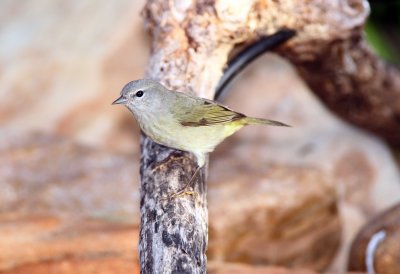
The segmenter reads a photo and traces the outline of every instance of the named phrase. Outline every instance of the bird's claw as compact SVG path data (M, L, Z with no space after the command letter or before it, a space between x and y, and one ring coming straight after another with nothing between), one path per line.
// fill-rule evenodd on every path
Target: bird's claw
M170 200L172 199L181 197L187 195L194 195L192 196L196 195L196 192L195 192L191 190L187 190L183 189L184 190L181 190L175 193L163 198L160 199L163 200Z

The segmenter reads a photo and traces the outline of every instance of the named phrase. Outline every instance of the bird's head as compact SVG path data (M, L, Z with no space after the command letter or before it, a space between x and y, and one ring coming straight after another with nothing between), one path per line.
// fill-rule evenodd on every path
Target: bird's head
M158 110L162 105L163 99L167 90L167 89L155 80L147 79L141 79L132 81L125 85L121 92L121 96L111 104L124 104L136 116Z

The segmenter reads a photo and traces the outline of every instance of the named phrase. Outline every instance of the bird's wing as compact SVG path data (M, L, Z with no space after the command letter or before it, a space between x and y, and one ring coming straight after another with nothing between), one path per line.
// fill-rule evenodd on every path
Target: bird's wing
M190 126L194 127L201 126L207 126L231 122L247 117L240 113L233 111L228 108L224 106L220 105L213 101L201 98L190 97L190 100L186 100L189 98L185 98L185 102L191 102L188 104L180 104L178 103L174 109L178 109L180 110L175 112L175 117L179 122L183 126Z

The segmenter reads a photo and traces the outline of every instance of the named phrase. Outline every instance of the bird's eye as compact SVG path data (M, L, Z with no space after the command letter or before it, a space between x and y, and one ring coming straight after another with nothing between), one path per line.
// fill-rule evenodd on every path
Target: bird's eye
M145 93L141 90L139 90L136 92L136 96L138 97L142 97L144 94Z

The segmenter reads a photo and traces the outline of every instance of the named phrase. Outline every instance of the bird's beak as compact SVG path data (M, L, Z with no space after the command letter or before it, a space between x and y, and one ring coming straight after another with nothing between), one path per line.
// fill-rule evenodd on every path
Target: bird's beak
M125 104L128 100L124 97L122 95L112 103L113 105L116 104Z

